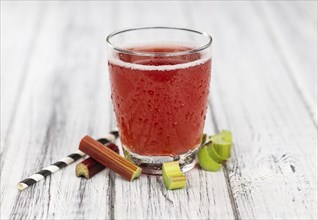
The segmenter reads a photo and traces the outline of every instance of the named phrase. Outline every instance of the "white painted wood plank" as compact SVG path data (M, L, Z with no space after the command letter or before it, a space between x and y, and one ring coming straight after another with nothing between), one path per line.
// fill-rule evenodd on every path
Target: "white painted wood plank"
M1 1L1 138L0 151L2 155L6 150L7 137L10 136L11 126L14 120L15 114L18 107L21 95L29 70L29 61L33 54L34 48L36 44L37 36L42 26L43 21L45 18L44 14L45 10L44 5L37 3L26 4L22 3L18 5L7 1ZM1 160L1 167L3 167L4 160ZM25 19L26 16L29 19Z
M138 179L130 183L117 176L115 182L114 218L117 219L233 219L234 217L223 171L215 173L204 172L196 167L192 171L187 173L187 185L186 189L171 191L167 190L163 184L161 177L143 175ZM178 2L159 2L149 3L143 1L141 2L133 2L129 3L125 2L125 6L119 8L116 18L117 24L120 27L149 26L166 26L189 27L183 6ZM206 131L209 133L214 133L210 115L208 115Z
M2 158L4 165L1 180L1 218L34 219L67 219L110 218L111 181L108 170L88 181L77 178L74 173L75 163L60 171L43 181L21 192L17 191L16 184L22 179L77 149L79 141L85 134L90 134L96 137L100 137L110 129L109 86L106 72L105 33L112 29L108 22L112 15L110 3L102 3L97 2L92 5L86 3L66 2L50 2L46 4L48 10L34 50L34 55L30 61L29 72L21 97L19 106L9 139L6 153ZM26 9L26 20L28 14L33 12Z
M298 92L288 73L289 69L280 62L282 58L271 41L272 37L265 27L260 12L255 10L248 2L240 2L235 4L214 2L201 3L200 7L193 11L194 24L201 29L205 29L214 36L214 77L212 81L212 99L214 116L217 122L218 129L229 128L234 132L234 155L227 167L234 200L234 205L238 218L247 219L314 219L317 215L317 129L315 123L303 101L303 97ZM300 56L305 56L311 51L297 50ZM308 40L306 36L302 36L303 41ZM304 74L301 70L298 74Z
M317 58L317 35L318 31L317 16L317 1L313 1L311 2L285 2L273 2L265 4L256 5L257 10L262 14L262 20L268 31L273 36L272 41L273 45L275 45L277 52L281 54L282 59L281 62L289 69L288 71L294 83L303 99L315 122L318 126L317 117L317 103L318 95L317 86L318 79ZM316 18L314 21L312 16L315 12Z

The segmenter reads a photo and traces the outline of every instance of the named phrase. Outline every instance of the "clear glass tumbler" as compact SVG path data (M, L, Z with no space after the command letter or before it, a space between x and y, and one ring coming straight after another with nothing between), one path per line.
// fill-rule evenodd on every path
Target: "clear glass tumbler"
M107 37L108 53L108 63L113 107L115 112L121 140L125 156L143 169L143 173L154 174L160 174L163 162L179 160L180 167L185 172L193 168L195 164L196 153L201 141L204 125L211 74L211 50L212 38L206 33L188 29L167 27L146 27L119 31L111 34Z

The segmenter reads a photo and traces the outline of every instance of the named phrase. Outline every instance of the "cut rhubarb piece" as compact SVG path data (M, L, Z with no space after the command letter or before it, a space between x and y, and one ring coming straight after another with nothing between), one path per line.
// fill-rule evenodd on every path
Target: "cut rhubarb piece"
M76 176L80 177L81 176L86 178L87 179L91 178L97 174L98 173L105 169L105 168L106 167L92 158L90 157L88 158L76 165ZM112 150L118 154L119 154L119 151L118 146L112 143L108 142L103 146L107 147ZM97 140L101 143L101 141L102 139Z
M129 181L131 181L140 176L141 172L141 168L129 161L112 150L104 146L89 136L85 136L81 141L79 146L79 150L80 150L88 155L98 162L107 167Z
M216 162L220 164L224 163L228 158L225 158L219 155L220 154L216 151L215 146L211 141L208 146L207 144L207 150L209 154L210 157Z
M216 153L221 157L219 158L225 159L223 160L228 160L231 156L232 137L231 131L223 130L218 134L214 135L210 137L209 138L210 141L212 141L215 152ZM212 150L211 152L213 153Z
M162 170L163 176L163 180L165 185L167 189L177 189L184 188L186 185L186 177L182 172L179 166L179 162L177 161L172 161L174 162L169 162L163 163Z
M222 165L214 160L210 155L209 152L208 148L213 147L212 143L211 141L203 145L199 150L198 157L199 163L202 169L206 170L207 171L215 171L219 170Z

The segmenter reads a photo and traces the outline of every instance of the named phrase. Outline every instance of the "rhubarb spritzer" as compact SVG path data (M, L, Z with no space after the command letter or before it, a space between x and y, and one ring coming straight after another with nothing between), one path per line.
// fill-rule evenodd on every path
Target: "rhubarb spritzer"
M111 86L111 95L121 141L126 157L143 168L143 173L157 174L161 173L161 166L163 162L178 160L183 171L190 170L194 165L196 152L201 140L207 107L211 74L211 37L207 34L187 29L169 28L147 28L127 30L122 32L116 32L108 37L109 48L108 53L108 63ZM175 38L168 37L174 35Z

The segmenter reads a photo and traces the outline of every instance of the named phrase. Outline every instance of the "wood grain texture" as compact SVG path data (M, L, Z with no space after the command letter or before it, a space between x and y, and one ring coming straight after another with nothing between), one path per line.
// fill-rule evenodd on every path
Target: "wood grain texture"
M252 2L188 1L154 1L84 2L80 1L18 2L1 1L1 160L0 219L7 219L313 219L317 218L317 28L317 1ZM114 126L110 102L110 90L106 66L105 37L112 31L130 27L155 25L186 27L208 32L213 36L213 64L210 102L206 122L206 132L214 133L222 129L231 129L234 135L234 149L232 158L220 172L212 173L202 171L197 167L187 174L187 189L167 192L160 177L143 176L130 184L107 169L90 180L79 179L74 175L75 163L20 193L16 188L17 182L76 149L81 138L87 134L100 138Z
M212 83L212 109L218 130L226 127L231 129L234 134L234 154L232 160L226 166L230 186L233 194L235 210L238 218L247 219L314 219L317 215L317 131L316 124L308 110L303 94L305 93L312 94L307 88L294 83L293 74L289 72L293 67L281 60L286 59L290 62L305 55L295 48L298 53L292 53L293 59L284 56L273 42L276 37L273 33L269 31L265 20L262 3L242 3L223 5L225 4L203 3L192 15L195 21L194 25L215 33L214 81ZM218 19L201 20L210 13L216 18L221 17L225 10L232 16L223 17L226 27L220 25ZM284 19L276 14L276 22L270 26L279 32L282 24L289 25ZM307 60L309 66L314 67L317 57L316 51L306 50L313 59ZM277 10L274 5L268 4L269 11ZM284 10L293 10L292 5L286 4ZM304 20L298 23L289 22L293 25L306 22ZM312 39L302 36L303 41ZM302 77L306 73L297 75L297 77ZM306 74L313 76L314 72ZM284 20L278 22L279 18ZM314 46L316 42L311 42Z
M77 149L79 141L86 133L99 138L110 129L109 87L105 67L105 32L112 31L111 27L103 26L103 20L111 20L111 7L101 8L83 3L70 2L63 4L59 2L50 2L45 5L48 9L34 49L33 56L29 58L29 71L16 113L9 141L6 146L7 150L2 157L4 163L2 175L1 190L1 218L34 219L65 219L110 218L109 196L111 192L109 171L105 171L100 175L95 177L93 181L87 181L77 178L74 173L75 166L74 164L56 173L52 179L50 177L25 191L19 193L16 187L16 182ZM31 11L27 11L26 19Z
M261 19L269 35L269 37L278 54L279 54L280 60L290 77L291 81L302 99L316 126L318 126L317 115L317 101L318 97L317 84L318 80L317 75L317 46L317 2L311 1L301 3L297 2L278 2L255 5L255 9L262 14ZM312 16L316 13L316 19Z
M9 2L1 2L2 9L1 12L1 53L5 56L1 56L1 101L6 105L1 107L1 138L1 146L0 155L4 154L7 149L8 143L8 139L12 130L12 125L15 119L16 111L20 104L20 100L29 71L30 63L30 57L32 57L42 25L45 9L44 5L24 4L14 6ZM0 169L2 169L4 160L1 160L1 164ZM29 19L23 19L28 15Z

